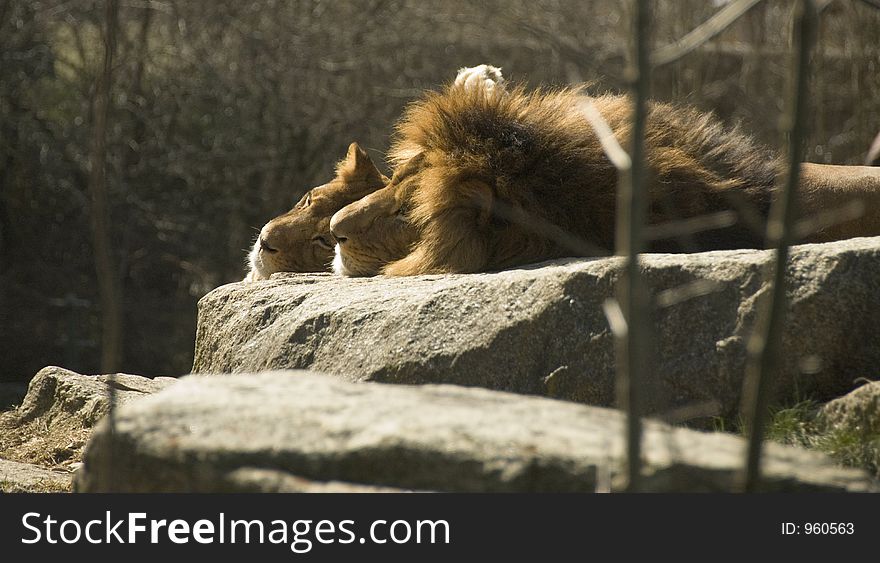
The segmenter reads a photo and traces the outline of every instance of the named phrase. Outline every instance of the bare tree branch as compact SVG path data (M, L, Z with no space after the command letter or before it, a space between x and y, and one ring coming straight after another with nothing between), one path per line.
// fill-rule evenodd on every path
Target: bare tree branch
M747 423L748 447L743 476L743 489L750 493L758 488L765 426L772 381L778 378L786 302L786 269L796 216L796 199L800 170L800 155L806 127L808 71L811 48L817 21L816 6L812 0L800 0L797 6L795 30L795 45L796 63L793 70L793 88L789 118L788 169L783 187L773 204L767 230L767 237L776 247L769 300L748 342L749 357L743 394L743 408Z
M732 24L739 18L762 0L736 0L720 10L708 20L674 43L660 48L653 52L651 56L651 61L654 67L662 66L676 61L719 34Z
M639 267L639 254L644 250L643 229L647 212L647 187L645 165L645 135L650 76L649 45L650 8L647 0L637 0L634 25L634 55L628 73L632 85L633 119L630 156L631 166L620 171L616 233L617 254L625 256L624 272L621 281L619 298L627 325L626 339L620 343L622 347L618 369L618 400L627 413L627 490L638 491L641 486L641 450L643 402L642 391L642 372L646 360L648 345L647 291Z
M867 165L875 165L880 164L880 133L878 133L871 145L866 156L865 163Z
M630 169L632 165L629 154L621 147L608 123L590 100L586 99L581 105L582 112L590 124L610 162L620 171Z

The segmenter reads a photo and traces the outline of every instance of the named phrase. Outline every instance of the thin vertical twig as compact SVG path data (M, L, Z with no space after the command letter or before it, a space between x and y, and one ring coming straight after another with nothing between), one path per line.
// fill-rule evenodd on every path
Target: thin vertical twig
M745 491L752 492L757 489L760 478L760 463L771 384L779 376L779 363L786 304L786 271L796 212L796 199L800 170L800 157L805 130L808 70L811 45L816 25L817 13L813 0L800 0L797 6L794 28L794 45L796 61L794 65L790 109L785 129L789 135L787 168L785 180L772 205L767 230L767 244L775 247L772 279L768 301L748 342L749 356L743 398L743 409L748 426L748 447L742 482Z
M618 399L627 414L627 491L637 491L640 487L641 464L642 406L642 374L648 345L647 292L639 268L639 255L643 249L643 229L647 207L645 172L645 130L650 73L649 62L649 8L647 0L636 0L636 10L634 18L634 42L633 57L626 73L631 85L633 125L632 129L629 167L620 168L617 210L616 237L617 254L625 256L624 272L621 281L620 301L626 322L626 334L622 341L618 375Z

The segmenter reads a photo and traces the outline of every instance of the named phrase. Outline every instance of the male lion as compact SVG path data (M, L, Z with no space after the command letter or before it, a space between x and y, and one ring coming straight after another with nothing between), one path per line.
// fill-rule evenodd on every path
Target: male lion
M581 89L537 90L473 87L460 80L437 92L428 93L408 108L398 124L390 158L396 172L388 185L336 212L330 226L337 243L334 271L347 275L461 273L495 270L564 256L608 254L614 245L617 174L583 112L587 99L602 115L623 147L628 145L631 130L629 98L610 94L589 99ZM654 226L648 251L668 252L763 247L765 224L780 163L778 157L743 133L698 110L654 102L648 105L646 160L649 173L648 225ZM879 208L880 172L870 167L840 167L803 164L799 198L803 215L829 210L857 195L870 210ZM874 214L818 231L802 240L814 242L848 237L880 234L880 216ZM705 230L672 238L667 227L674 221L710 215L718 219Z
M331 216L343 207L384 186L390 181L381 174L369 157L356 143L351 143L345 158L338 163L335 178L328 183L314 188L307 192L290 211L269 221L262 229L248 256L249 272L243 281L267 280L272 273L283 271L305 272L328 271L334 252L329 226Z

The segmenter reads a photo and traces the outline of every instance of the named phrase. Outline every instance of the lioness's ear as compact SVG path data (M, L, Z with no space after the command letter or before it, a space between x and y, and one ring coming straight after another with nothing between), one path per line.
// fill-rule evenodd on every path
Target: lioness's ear
M346 157L346 161L354 163L365 160L369 161L369 158L365 151L361 148L357 142L352 142L349 147L347 153Z
M350 179L366 179L370 180L375 179L382 180L383 176L365 151L359 146L357 142L352 142L349 147L346 157L337 167L337 175Z

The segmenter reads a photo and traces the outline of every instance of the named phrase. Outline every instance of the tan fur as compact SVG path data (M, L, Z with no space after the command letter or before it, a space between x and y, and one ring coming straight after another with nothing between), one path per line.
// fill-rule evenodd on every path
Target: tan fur
M332 215L343 207L384 186L389 180L380 173L368 156L356 143L352 143L345 158L338 163L335 178L328 183L312 189L288 212L269 221L263 228L249 255L249 272L244 281L267 279L272 273L284 271L297 272L327 271L334 257L333 240L329 226Z
M332 231L341 241L337 248L337 271L350 275L405 275L492 270L564 256L606 254L613 250L617 175L583 114L584 93L577 89L527 91L520 87L505 91L470 89L454 84L439 93L430 93L409 107L397 127L397 137L389 155L398 172L386 187L340 210L332 219ZM683 237L651 241L650 251L686 251L762 247L764 227L779 166L775 155L734 128L724 126L710 114L654 102L650 105L646 136L647 162L650 174L648 224L655 225L727 210L735 212L736 223ZM880 178L862 176L847 183L808 164L804 174L805 213L840 203L855 192L880 194ZM624 147L629 145L631 105L626 97L607 95L590 99ZM860 220L851 228L827 229L810 240L861 234L880 234L876 224Z
M800 215L814 218L818 224L816 232L805 232L802 237L805 242L824 242L862 236L871 236L880 235L880 167L823 165L806 163L801 165L800 198ZM835 216L847 212L854 217L843 221L835 220ZM833 224L822 227L822 217L827 216Z

